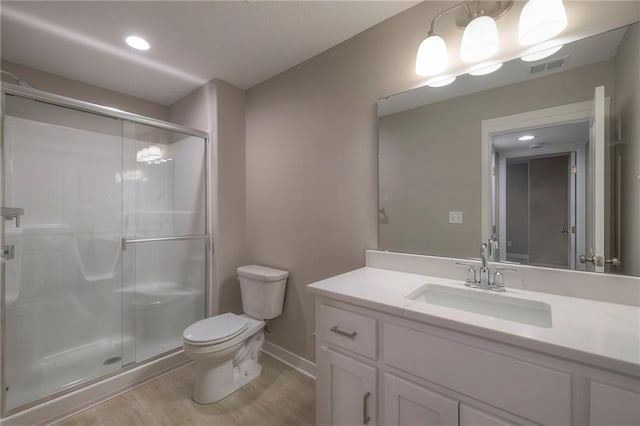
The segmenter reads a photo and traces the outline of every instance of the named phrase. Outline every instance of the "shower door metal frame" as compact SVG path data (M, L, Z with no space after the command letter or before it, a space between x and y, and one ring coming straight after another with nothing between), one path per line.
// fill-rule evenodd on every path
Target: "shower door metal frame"
M0 204L5 205L4 177L5 163L4 140L5 112L5 100L7 95L20 97L56 106L128 121L190 136L200 137L204 140L205 182L205 234L176 237L167 237L133 240L122 240L122 250L130 243L185 239L205 239L205 263L204 316L207 317L211 311L209 294L213 276L213 238L211 230L210 202L211 198L209 193L211 181L210 161L211 163L210 133L110 107L79 100L3 82L0 97ZM180 347L158 354L146 360L134 363L120 369L61 389L49 395L8 410L6 406L7 396L5 344L6 334L5 283L5 267L3 259L0 264L0 418L4 418L99 382L182 350ZM5 246L5 220L0 220L0 248Z

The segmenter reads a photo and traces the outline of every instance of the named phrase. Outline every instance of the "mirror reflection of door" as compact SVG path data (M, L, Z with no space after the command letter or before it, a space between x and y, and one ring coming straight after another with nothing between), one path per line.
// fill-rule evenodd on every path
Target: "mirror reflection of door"
M570 269L585 269L578 261L579 251L584 250L586 203L586 195L587 151L589 147L589 121L582 121L535 128L528 128L492 136L492 147L497 156L497 187L494 192L497 214L497 232L501 247L499 260L531 265Z
M574 211L575 197L570 188L573 175L571 167L571 154L565 154L540 157L524 157L514 158L507 161L506 204L507 260L541 266L549 266L567 268L575 266L572 261L576 257L571 242L573 237L570 213Z

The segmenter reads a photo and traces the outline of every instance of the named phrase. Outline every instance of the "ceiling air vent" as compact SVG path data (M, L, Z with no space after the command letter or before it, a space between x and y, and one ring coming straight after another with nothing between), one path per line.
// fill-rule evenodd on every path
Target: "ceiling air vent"
M556 58L543 63L539 63L529 66L527 74L529 76L538 76L544 73L549 73L558 71L564 68L568 62L569 56L565 56L560 58Z

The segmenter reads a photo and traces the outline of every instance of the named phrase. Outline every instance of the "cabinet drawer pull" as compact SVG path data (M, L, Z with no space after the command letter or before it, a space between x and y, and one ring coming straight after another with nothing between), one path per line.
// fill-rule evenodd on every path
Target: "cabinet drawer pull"
M370 420L370 418L368 415L368 398L369 398L371 394L370 392L366 392L363 396L363 417L362 422L365 426Z
M357 333L356 331L352 332L348 332L340 330L337 325L334 325L334 326L330 328L330 331L338 334L341 335L348 337L352 339L356 337Z

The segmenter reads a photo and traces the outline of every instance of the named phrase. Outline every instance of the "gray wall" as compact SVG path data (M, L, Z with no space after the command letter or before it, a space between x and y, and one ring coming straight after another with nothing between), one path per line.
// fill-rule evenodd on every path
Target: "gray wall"
M2 70L10 72L38 89L64 96L97 104L104 105L158 119L167 120L169 115L169 107L124 94L101 88L70 79L3 60L0 64ZM2 80L15 85L15 79L2 75Z
M616 89L615 102L616 120L619 120L622 138L619 147L619 153L622 157L621 178L621 249L622 273L640 276L640 210L640 150L640 24L636 24L626 34L616 56Z
M247 263L245 239L245 110L246 95L244 91L219 80L213 80L170 106L170 121L187 126L207 130L211 132L211 192L213 203L211 217L214 246L214 282L210 297L212 313L231 312L242 313L242 308L239 287L236 276L236 268Z
M387 213L390 223L380 225L380 248L397 251L457 257L476 257L481 240L481 126L483 120L578 102L592 100L594 87L605 84L608 96L613 88L613 61L607 61L511 85L463 96L386 116L380 119L380 200ZM464 224L448 224L449 210L463 210Z
M315 318L314 299L305 289L306 284L363 266L365 248L377 248L377 174L376 99L415 84L415 50L424 34L425 19L443 7L442 3L422 3L287 71L248 90L247 110L247 236L249 255L253 262L290 270L283 315L271 321L268 340L306 359L315 360Z

